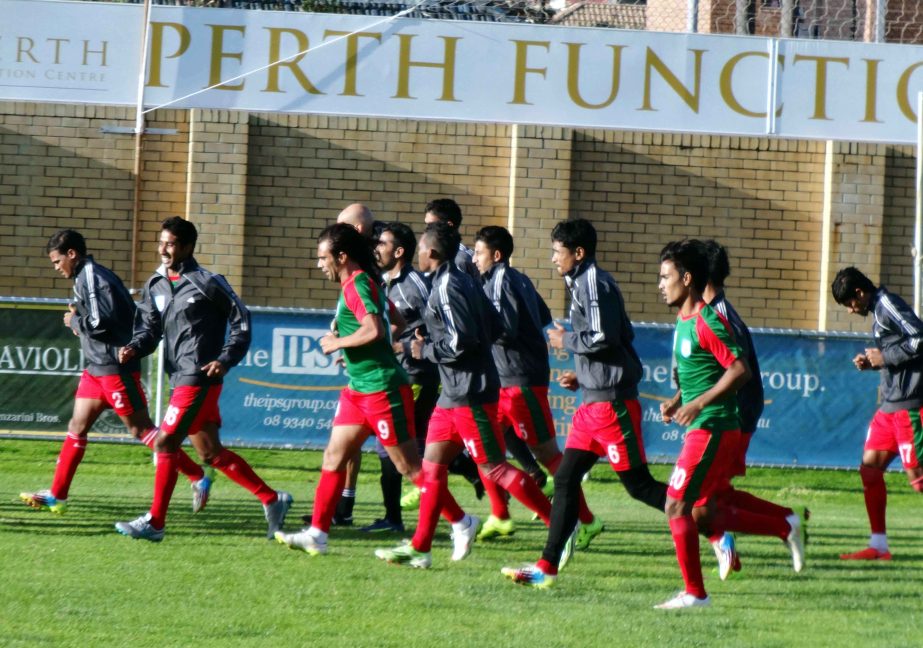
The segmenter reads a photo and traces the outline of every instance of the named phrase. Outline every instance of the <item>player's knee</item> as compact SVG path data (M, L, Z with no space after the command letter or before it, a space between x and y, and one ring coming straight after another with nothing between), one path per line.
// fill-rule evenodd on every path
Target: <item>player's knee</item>
M883 480L884 471L878 467L862 464L859 469L860 476L863 484L868 484L877 482Z
M83 438L81 439L86 439L90 426L84 422L78 421L73 418L69 420L67 432L69 436Z

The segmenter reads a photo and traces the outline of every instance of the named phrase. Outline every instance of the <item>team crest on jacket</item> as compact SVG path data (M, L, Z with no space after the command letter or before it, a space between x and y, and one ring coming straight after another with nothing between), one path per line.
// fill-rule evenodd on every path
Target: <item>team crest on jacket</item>
M692 341L689 339L682 339L680 346L680 352L682 356L687 358L691 355L692 351Z
M166 302L166 295L154 295L154 302L159 312L163 312L165 308Z

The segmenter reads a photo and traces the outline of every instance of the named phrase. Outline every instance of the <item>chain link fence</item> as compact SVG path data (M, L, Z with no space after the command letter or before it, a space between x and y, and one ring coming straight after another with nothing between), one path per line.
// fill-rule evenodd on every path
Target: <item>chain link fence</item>
M770 36L789 38L923 44L923 0L556 0L392 0L388 1L366 0L154 0L154 4L287 11L301 11L379 16L400 15L415 18L493 22L518 22L658 31Z

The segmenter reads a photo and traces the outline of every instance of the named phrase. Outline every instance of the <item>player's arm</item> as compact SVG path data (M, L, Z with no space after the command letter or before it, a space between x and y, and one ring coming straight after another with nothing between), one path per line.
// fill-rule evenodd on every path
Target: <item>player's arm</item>
M380 315L376 313L366 313L360 322L359 328L350 335L343 337L337 337L331 333L324 336L320 341L324 353L329 354L341 349L360 347L371 343L383 338L385 333L384 323Z
M81 296L82 301L87 305L87 314L83 315L75 312L70 319L70 329L79 336L87 336L100 342L109 343L116 337L115 332L122 329L126 325L131 326L129 315L132 311L130 305L125 305L127 309L126 313L119 312L115 303L111 288L108 283L102 282L94 275L95 285L84 284L82 288L86 294Z
M509 345L515 340L519 332L520 312L520 300L508 276L504 276L504 281L497 288L496 300L492 296L491 301L499 316L500 330L496 343L503 345Z
M597 282L596 289L597 297L590 298L588 284L581 285L579 298L582 304L586 304L586 318L589 325L587 330L576 332L564 332L562 341L564 349L583 355L593 354L621 343L623 329L626 324L623 320L624 310L621 297L614 288L601 282Z
M214 275L209 283L209 294L214 304L227 316L228 332L224 346L215 361L221 364L224 372L237 365L245 356L250 346L252 337L251 320L250 312L236 294L224 277L220 275ZM206 369L209 375L213 374Z
M740 358L736 358L725 370L720 379L708 390L696 398L676 409L671 418L681 425L688 425L692 423L705 407L735 393L743 385L750 379L750 371L746 362Z
M901 331L901 338L898 343L889 345L879 351L877 348L867 349L865 354L873 368L879 369L886 366L895 367L921 359L921 341L923 341L923 323L903 300L896 296L888 294L882 297L882 309L891 323ZM879 315L878 308L875 315Z
M666 400L660 403L660 411L663 423L667 424L672 422L673 418L681 403L682 394L681 390L677 390L673 396Z
M407 327L407 322L403 316L393 303L389 299L388 303L389 313L389 322L391 337L392 340L397 340L406 329Z
M490 353L487 349L480 350L477 326L479 326L474 310L463 294L456 290L440 291L437 306L445 326L445 334L435 341L430 336L424 341L421 353L422 357L432 362L444 364L454 362L467 353L478 352Z
M151 282L148 282L143 289L142 298L136 309L134 318L132 339L126 346L121 348L119 352L119 362L124 363L135 357L145 357L155 350L162 336L162 324L161 315L154 303L151 293Z

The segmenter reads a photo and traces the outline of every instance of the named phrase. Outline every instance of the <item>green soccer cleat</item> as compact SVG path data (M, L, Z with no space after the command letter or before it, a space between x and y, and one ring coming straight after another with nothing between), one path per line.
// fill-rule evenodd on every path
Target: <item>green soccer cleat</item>
M57 515L62 515L67 511L68 507L67 501L55 498L48 489L32 493L26 492L20 493L19 497L24 503L33 508L40 510L47 510Z
M419 506L421 495L421 491L417 486L402 495L400 502L401 509L406 510L410 510L418 508Z
M480 531L477 535L477 540L482 541L498 537L505 537L512 536L515 532L515 527L512 519L508 518L503 520L491 514L484 523Z
M422 552L415 550L410 541L406 541L402 544L392 549L379 549L375 550L375 556L380 559L392 564L407 565L414 568L427 569L431 567L432 561L430 552Z
M594 516L593 520L587 524L580 524L577 529L576 548L582 550L589 548L591 541L604 530L604 526L598 516Z

